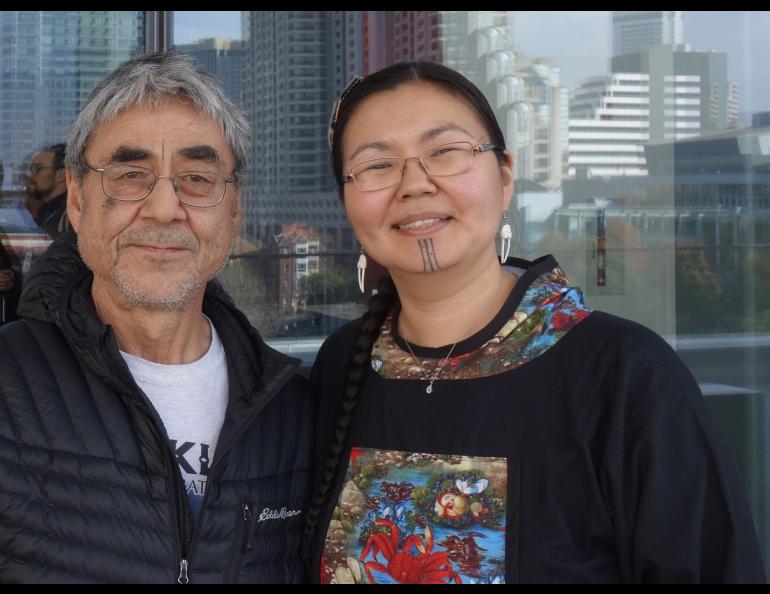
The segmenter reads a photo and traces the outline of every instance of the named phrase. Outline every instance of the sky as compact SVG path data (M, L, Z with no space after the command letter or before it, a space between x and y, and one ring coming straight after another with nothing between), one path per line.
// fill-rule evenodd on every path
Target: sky
M693 49L704 51L712 49L728 53L728 79L738 81L741 109L745 121L753 111L770 111L770 71L766 64L770 54L770 11L684 11L684 39ZM577 81L583 78L607 73L611 44L609 11L515 11L515 49L523 54L551 57L560 68L562 84L572 91ZM174 17L175 43L190 43L201 38L218 36L240 38L240 11L210 11L206 12L176 11Z
M747 113L770 110L770 71L767 67L767 61L770 56L770 12L758 11L684 11L684 39L694 50L705 51L712 49L728 53L728 79L738 82L741 111ZM610 20L609 11L551 12L515 11L515 31L517 48L522 54L550 56L560 68L562 84L572 91L577 80L590 76L607 73L611 47Z
M227 37L240 40L241 34L241 11L175 11L173 19L174 35L174 43L179 44L191 43L203 38L216 37Z

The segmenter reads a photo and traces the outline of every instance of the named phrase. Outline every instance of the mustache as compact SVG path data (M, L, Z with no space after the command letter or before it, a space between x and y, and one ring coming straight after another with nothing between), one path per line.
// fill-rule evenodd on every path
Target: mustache
M178 247L185 248L197 254L199 247L199 243L196 237L192 234L179 229L157 228L148 228L129 230L119 236L117 244L120 249L136 244L149 244L160 247Z

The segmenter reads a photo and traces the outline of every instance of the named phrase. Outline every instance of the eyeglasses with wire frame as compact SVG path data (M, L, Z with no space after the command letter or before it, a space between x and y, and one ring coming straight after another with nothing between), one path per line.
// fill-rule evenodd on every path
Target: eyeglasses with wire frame
M457 175L469 171L473 164L473 160L476 155L488 151L503 151L494 144L474 144L468 141L460 141L430 147L420 152L417 156L404 159L397 157L380 157L359 162L352 165L341 181L343 184L353 181L357 188L364 192L373 192L393 186L400 182L408 160L417 159L429 176L446 176Z
M107 196L117 201L132 202L141 201L150 195L159 179L169 179L179 201L186 205L199 208L208 208L216 206L221 203L225 195L228 183L233 185L234 179L215 172L185 171L169 176L156 175L151 170L137 165L117 163L98 168L92 166L86 162L86 167L101 174L102 189Z

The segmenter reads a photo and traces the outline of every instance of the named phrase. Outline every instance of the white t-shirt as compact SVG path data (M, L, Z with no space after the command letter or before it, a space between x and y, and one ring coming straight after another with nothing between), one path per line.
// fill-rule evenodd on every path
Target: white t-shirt
M197 521L215 448L224 418L228 397L228 379L226 359L222 343L210 319L212 341L208 351L203 357L193 363L176 365L163 365L120 351L138 385L145 393L157 411L165 427L184 480L193 520Z

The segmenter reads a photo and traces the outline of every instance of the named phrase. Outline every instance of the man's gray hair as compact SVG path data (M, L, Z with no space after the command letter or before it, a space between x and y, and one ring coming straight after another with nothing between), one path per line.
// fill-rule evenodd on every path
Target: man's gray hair
M105 78L89 95L85 104L76 119L68 137L65 165L71 169L77 182L81 183L87 169L84 154L91 136L98 127L115 119L121 111L137 105L158 105L168 98L177 98L189 101L195 109L211 118L220 125L224 136L235 158L234 176L236 185L241 186L243 171L247 164L250 146L250 125L243 111L228 99L213 76L194 67L191 57L164 52L141 55L122 64Z

